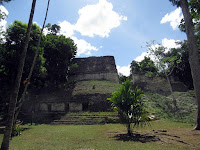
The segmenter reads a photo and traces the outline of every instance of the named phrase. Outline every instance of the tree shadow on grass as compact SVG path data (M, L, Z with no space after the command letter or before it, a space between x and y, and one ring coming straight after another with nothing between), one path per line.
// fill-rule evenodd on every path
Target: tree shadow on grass
M146 134L140 133L134 133L130 136L127 134L118 134L114 136L114 139L117 140L126 142L127 141L133 141L145 143L148 142L153 142L160 141L160 138L154 135L149 134L145 133Z

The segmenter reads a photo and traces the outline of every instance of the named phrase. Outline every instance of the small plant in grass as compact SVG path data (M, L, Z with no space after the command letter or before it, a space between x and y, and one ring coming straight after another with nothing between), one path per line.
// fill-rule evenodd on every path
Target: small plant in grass
M111 98L108 98L108 100L112 102L114 111L117 111L119 117L122 123L126 125L127 127L127 131L128 135L131 135L132 133L132 129L130 128L135 128L133 127L138 126L141 124L141 125L149 121L148 114L144 107L144 103L142 99L143 95L143 91L142 91L136 87L136 88L132 90L131 88L131 84L130 80L126 80L122 85L121 88L113 93Z
M22 123L24 122L22 122L18 120L19 121L15 121L17 122L13 125L12 133L12 137L15 136L17 136L21 135L21 131L23 131L23 128Z
M92 89L95 89L95 84L93 84L92 87Z

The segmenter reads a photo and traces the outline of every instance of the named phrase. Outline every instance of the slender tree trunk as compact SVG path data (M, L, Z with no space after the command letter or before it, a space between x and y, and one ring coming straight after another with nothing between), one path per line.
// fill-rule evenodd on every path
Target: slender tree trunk
M30 33L32 25L33 15L34 17L34 12L35 8L36 0L33 0L32 2L32 6L30 15L29 20L27 31L25 39L24 44L20 58L18 68L18 72L16 78L14 89L12 94L11 95L9 105L8 117L7 124L5 130L3 141L1 146L1 150L9 150L10 140L12 129L14 116L18 94L19 91L22 74L27 50L30 37Z
M130 122L127 126L127 132L130 137L132 133L131 130L131 126Z
M28 81L26 82L24 90L22 96L19 101L18 106L15 112L14 123L16 122L18 115L20 111L22 105L24 101L27 89L29 85L30 77L31 79L32 73L36 62L37 56L38 58L38 53L40 44L43 31L43 30L45 26L47 16L48 12L48 11L50 0L48 0L46 12L45 17L42 28L40 34L39 39L37 44L37 48L35 54L32 64L29 74L26 80Z
M165 69L164 68L165 75L167 79L169 87L172 97L174 108L173 113L175 113L178 109L176 99L174 94L173 91L172 87L168 74L167 74Z
M191 69L191 73L192 75L194 88L197 102L198 107L197 112L196 127L193 129L197 130L200 130L200 71L199 54L197 44L197 40L194 33L194 26L193 24L191 15L189 11L188 1L186 0L181 0L181 6L185 22L186 32L188 41L189 53L189 61Z

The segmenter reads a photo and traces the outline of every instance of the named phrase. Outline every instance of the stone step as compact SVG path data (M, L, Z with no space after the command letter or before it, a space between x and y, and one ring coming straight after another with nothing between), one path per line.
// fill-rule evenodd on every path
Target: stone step
M74 116L65 116L60 118L62 119L58 120L54 120L54 121L50 123L55 125L62 124L67 124L65 125L74 124L98 124L113 123L118 122L119 118L115 115L111 116L99 116L83 115L78 115Z
M100 124L100 123L103 124L100 122L92 120L89 120L85 121L87 120L82 121L78 120L55 120L50 124L53 125L87 125Z
M85 118L90 119L103 119L112 118L116 118L116 119L119 117L115 116L63 116L60 118L64 120L65 119L81 119Z
M117 115L88 115L82 114L72 115L68 114L64 116L72 117L79 116L77 117L81 116L94 117L117 117Z

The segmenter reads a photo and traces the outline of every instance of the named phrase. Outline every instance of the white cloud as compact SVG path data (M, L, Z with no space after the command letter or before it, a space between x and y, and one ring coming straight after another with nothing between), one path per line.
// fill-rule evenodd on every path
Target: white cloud
M172 48L179 48L181 45L176 42L180 42L180 40L177 40L164 38L163 40L162 38L162 44L160 44L166 48L165 51L166 52L167 52ZM150 56L147 52L143 52L142 54L134 59L135 61L140 62L144 59L145 55L146 57L150 57L151 59L151 60L155 61L155 59L151 54ZM154 49L158 48L159 46L159 44L154 44L156 45L151 45L151 48Z
M83 35L85 36L94 37L94 35L97 35L101 37L108 37L111 30L112 29L119 26L122 20L127 20L127 17L123 16L121 16L113 10L113 6L112 3L107 2L107 0L98 0L100 1L96 4L92 5L88 5L78 10L79 17L76 23L77 24L72 24L67 21L59 22L59 26L61 27L60 34L62 34L68 37L72 38L77 46L77 55L83 54L90 55L92 51L99 51L97 50L103 47L98 48L94 46L93 46L89 43L83 39L78 39L75 35L75 31L80 32L82 36Z
M164 38L163 40L162 38L162 44L164 47L171 48L176 48L181 47L179 46L181 45L176 43L181 41L179 40L177 40Z
M44 28L43 31L44 35L46 35L51 32L48 31L48 28Z
M117 64L118 75L120 73L125 76L129 76L130 74L130 65L126 66L118 66Z
M2 20L0 20L0 26L4 32L6 29L6 23L7 25L6 17ZM5 7L1 5L0 8L0 12L6 13L5 14L5 16L8 16L9 12L8 11ZM1 37L2 37L2 36L1 35Z
M0 20L0 26L4 32L5 30L6 32L6 27L7 21L6 20L2 20L1 22Z
M74 25L73 25L70 23L66 21L62 21L64 22L59 22L59 25L61 28L60 32L67 37L72 37L70 36L74 35Z
M8 11L4 6L0 5L0 11L5 13L6 17L9 13Z
M33 24L35 24L40 27L41 27L38 23L34 21Z
M170 13L170 14L167 13L162 19L160 23L163 24L169 22L170 22L170 24L173 29L174 30L178 29L179 23L180 25L181 20L183 17L183 15L180 7L175 10L171 12Z
M143 57L148 56L148 53L147 52L143 52L140 56L137 56L134 60L138 62L140 62L145 58Z
M91 55L91 51L98 51L98 48L97 48L93 46L89 43L82 39L78 39L75 37L71 37L77 45L77 56L79 56L81 54Z
M165 48L166 46L166 52L167 52L172 48L178 48L182 45L176 43L181 41L179 40L177 40L164 38L163 40L162 38L162 44Z
M64 22L59 22L59 26L61 27L60 34L62 34L66 36L67 37L69 37L74 40L74 43L77 44L77 56L81 55L79 54L91 55L91 51L98 51L98 48L94 47L96 46L93 46L89 43L83 39L78 39L78 38L74 36L74 28L75 26L70 23L66 21L62 21Z
M113 10L113 5L105 0L99 0L99 1L97 4L93 5L88 5L82 8L78 11L79 15L79 18L75 26L75 30L80 32L82 35L92 37L95 35L97 35L101 37L108 37L110 32L112 31L110 30L119 26L122 20L127 20L127 17L125 16L121 16Z

